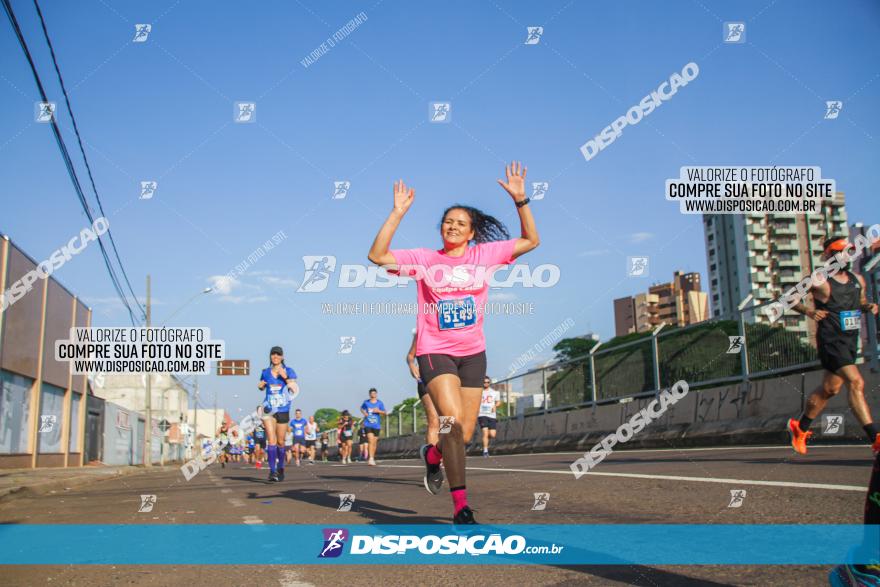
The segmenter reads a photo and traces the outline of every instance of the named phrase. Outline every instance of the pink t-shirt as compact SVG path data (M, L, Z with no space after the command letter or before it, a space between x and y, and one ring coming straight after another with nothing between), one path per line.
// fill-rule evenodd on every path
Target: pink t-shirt
M399 275L416 278L418 290L417 341L416 352L418 356L429 354L445 354L458 357L476 354L485 350L485 339L483 331L483 312L487 301L490 277L495 270L512 262L516 239L479 244L468 248L467 252L461 257L449 257L443 250L422 249L390 250L399 268Z

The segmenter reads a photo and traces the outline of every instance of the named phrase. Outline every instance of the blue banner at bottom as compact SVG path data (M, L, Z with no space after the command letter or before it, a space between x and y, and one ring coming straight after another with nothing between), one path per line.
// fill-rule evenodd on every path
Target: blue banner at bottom
M0 564L35 565L64 564L262 564L398 564L687 565L876 564L880 554L880 526L844 525L484 525L457 527L448 525L215 525L0 525ZM257 548L234 548L244 543ZM228 556L232 546L236 556Z

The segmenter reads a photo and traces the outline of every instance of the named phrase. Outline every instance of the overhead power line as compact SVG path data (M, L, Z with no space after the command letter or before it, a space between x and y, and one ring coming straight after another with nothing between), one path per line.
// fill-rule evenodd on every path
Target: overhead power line
M80 204L90 222L94 223L94 216L83 191L69 153L59 129L54 114L50 122L57 145L61 153L65 166L73 184ZM27 60L43 103L48 102L48 98L32 57L10 2L10 0L0 0ZM138 323L127 298L123 291L102 239L98 237L97 241L108 273L114 288L128 312L133 326Z
M44 18L38 2L34 0L34 6L39 17L44 36L48 45L53 63L72 123L79 147L98 206L102 216L106 216L83 145L77 124L66 88L56 57L53 45L49 36ZM107 232L113 251L121 272L140 312L145 317L144 310L137 300L137 296L132 287L121 259L111 230L108 228Z

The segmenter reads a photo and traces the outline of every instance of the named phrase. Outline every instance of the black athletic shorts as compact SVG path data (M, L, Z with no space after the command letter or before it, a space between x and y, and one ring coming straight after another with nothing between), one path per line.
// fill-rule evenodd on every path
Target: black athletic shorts
M376 428L366 427L364 428L367 432L367 434L374 434L375 436L379 436L381 432L381 428ZM366 441L366 438L362 439Z
M478 423L480 428L488 428L492 430L497 430L497 420L498 419L484 416L478 416Z
M310 448L315 446L316 442L315 440L306 440L305 443L306 448Z
M278 424L284 424L289 422L290 416L289 412L277 412L270 415L266 415L266 417L273 417Z
M481 388L486 374L487 363L485 351L476 354L460 357L442 354L430 354L417 356L421 377L426 387L437 375L450 374L456 375L460 379L462 387Z
M826 337L823 341L823 337L817 335L817 350L819 359L822 366L825 370L835 373L841 368L848 365L855 365L858 354L858 336L838 336ZM828 320L833 319L828 316Z
M267 443L265 436L264 438L259 439L255 439L255 444L261 448L261 449L265 450Z
M305 445L305 440L302 438L294 437L293 441L293 445L296 446L296 445L303 446Z
M418 396L420 400L424 395L428 394L428 391L426 386L420 379L417 383L417 390Z

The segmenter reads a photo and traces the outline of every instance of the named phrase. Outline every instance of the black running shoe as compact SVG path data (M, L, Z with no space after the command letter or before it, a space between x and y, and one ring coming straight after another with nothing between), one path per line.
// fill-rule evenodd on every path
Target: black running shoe
M420 447L420 454L426 466L426 472L423 480L426 490L433 495L437 495L440 491L442 487L444 479L444 474L439 464L430 464L427 459L427 452L432 445L427 444Z
M453 518L453 525L474 525L478 523L475 521L473 511L467 506L464 506Z
M280 480L276 472L270 472L268 479L268 481L273 482L277 482Z
M285 477L285 470L284 468L280 468L277 472L277 480L280 481L284 481Z

